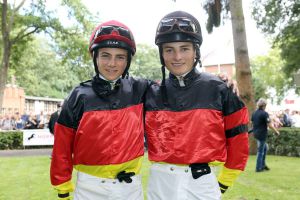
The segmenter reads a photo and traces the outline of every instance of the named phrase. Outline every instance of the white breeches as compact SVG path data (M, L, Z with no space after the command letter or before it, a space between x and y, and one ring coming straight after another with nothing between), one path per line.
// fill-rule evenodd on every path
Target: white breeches
M192 178L191 168L188 166L181 166L169 164L165 164L153 163L150 168L150 173L148 185L148 190L147 194L148 200L221 200L221 194L218 183L216 177L214 173L214 169L211 169L211 173L204 175L197 179Z
M143 195L142 184L140 175L136 175L131 177L132 181L131 183L127 183L123 181L119 183L118 179L113 179L101 178L89 175L85 173L79 172L77 174L77 179L76 188L74 194L74 200L142 200L144 199Z

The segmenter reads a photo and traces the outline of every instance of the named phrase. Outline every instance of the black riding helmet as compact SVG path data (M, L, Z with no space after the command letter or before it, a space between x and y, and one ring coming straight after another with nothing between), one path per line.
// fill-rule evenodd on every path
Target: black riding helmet
M136 50L136 46L134 38L132 33L130 29L125 25L117 21L113 20L109 21L101 24L95 28L90 38L90 41L89 50L93 59L96 74L99 74L98 68L96 60L99 48L106 48L104 47L113 48L120 48L124 49L128 51L127 65L122 76L123 79L128 73L129 68L131 63L131 59L134 54L135 54Z
M162 56L162 43L179 42L192 42L196 51L196 60L193 67L195 67L199 62L201 67L200 56L200 47L202 43L202 34L200 25L198 21L195 17L188 13L183 11L176 11L168 14L161 19L158 25L155 38L155 43L159 48L160 62L161 60L162 67L161 67L163 79L162 80L161 87L163 102L167 107L168 103L165 82L165 65L164 60Z
M165 65L162 56L162 51L161 47L163 43L176 42L193 42L196 52L196 61L195 66L200 60L200 47L202 43L202 35L201 28L199 22L195 17L188 13L183 11L176 11L171 13L170 13L163 17L160 21L157 28L155 39L155 44L158 45L159 49L161 63L163 66Z

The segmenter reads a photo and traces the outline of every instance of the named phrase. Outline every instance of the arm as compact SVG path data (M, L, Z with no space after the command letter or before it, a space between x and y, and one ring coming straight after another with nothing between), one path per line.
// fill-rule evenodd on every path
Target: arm
M53 114L51 114L50 119L48 123L48 127L51 134L55 133L53 131L53 124L52 126L53 120Z
M55 113L52 113L50 117L50 119L48 125L50 133L54 134L54 130L55 120Z
M64 105L58 120L54 127L54 131L55 133L53 151L51 163L50 172L51 183L58 192L58 197L64 199L69 199L69 192L72 192L74 189L73 183L71 182L73 167L73 160L72 156L73 152L73 145L75 137L76 129L73 127L76 127L74 118L76 117L73 113L73 107L69 105L75 105L71 102L66 102Z
M51 182L54 187L58 192L59 196L65 195L74 190L74 187L71 181L73 168L72 162L73 163L72 159L73 145L75 134L74 130L73 130L58 123L55 126L55 135L54 140L55 138L54 144L51 163L50 174L51 178Z
M230 90L228 88L226 94L223 96L224 100L224 106L223 110L224 116L224 122L226 139L227 153L227 158L223 167L218 177L218 179L220 186L221 192L224 193L228 187L232 186L234 182L239 175L245 168L247 161L249 152L248 141L248 132L247 127L249 120L248 115L248 111L243 102L239 99L237 95Z
M274 127L272 123L268 123L268 127L272 129L277 135L280 135L280 132Z

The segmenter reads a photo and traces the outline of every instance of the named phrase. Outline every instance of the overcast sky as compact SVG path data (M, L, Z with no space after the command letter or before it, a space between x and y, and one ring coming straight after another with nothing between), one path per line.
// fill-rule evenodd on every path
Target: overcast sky
M96 0L82 0L83 2L92 13L96 14L100 20L99 23L114 19L122 22L128 26L132 31L135 37L136 43L144 43L155 46L154 41L156 28L158 23L163 16L173 11L182 10L190 13L196 17L199 21L202 29L203 39L203 43L201 47L202 60L213 52L213 53L218 55L219 59L218 63L228 62L224 60L234 60L234 56L232 38L231 24L230 20L225 21L225 25L222 25L218 28L215 27L212 34L208 34L205 27L207 16L203 8L202 8L204 0L176 0L176 3L172 0ZM250 58L259 55L266 54L269 48L269 46L263 34L257 29L254 21L250 15L250 4L251 0L243 0L243 7L245 18L247 40ZM47 2L52 9L57 9L57 0L48 0ZM63 13L60 9L59 15L62 17Z
M205 26L207 16L205 12L202 8L202 4L203 0L177 0L175 4L173 0L98 0L100 1L83 0L86 6L94 13L98 13L99 18L102 21L113 19L119 20L129 26L132 30L137 43L145 43L154 45L154 40L156 28L159 21L162 17L172 11L179 10L187 11L196 17L200 22L204 38L201 50L203 56L216 49L219 48L226 50L230 39L232 42L232 37L231 24L229 20L225 22L225 26L221 26L220 28L214 29L213 33L208 35ZM246 27L247 39L250 57L253 56L262 54L267 52L268 48L267 42L262 34L257 29L254 21L250 16L250 0L245 0L243 3Z

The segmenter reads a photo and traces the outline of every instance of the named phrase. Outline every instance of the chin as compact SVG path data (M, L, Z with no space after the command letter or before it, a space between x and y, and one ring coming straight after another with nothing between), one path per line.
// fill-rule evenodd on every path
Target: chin
M110 76L108 77L107 80L112 81L113 81L119 78L121 76L119 75L115 76L112 76L114 77Z
M172 74L176 76L180 76L186 73L184 72L176 72Z

